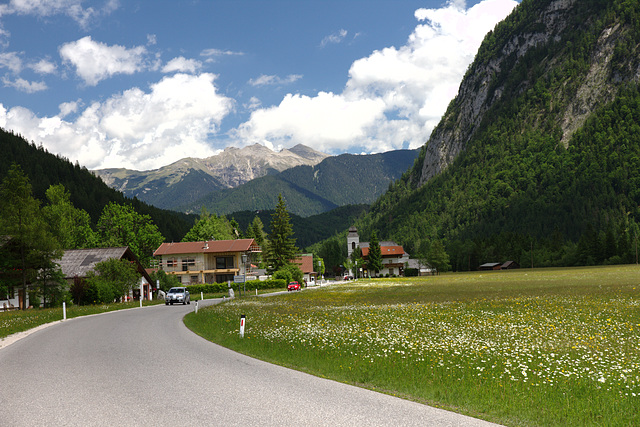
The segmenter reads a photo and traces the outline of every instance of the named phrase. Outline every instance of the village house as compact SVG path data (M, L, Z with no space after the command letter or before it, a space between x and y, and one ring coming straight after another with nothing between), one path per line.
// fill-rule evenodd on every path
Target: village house
M96 264L111 259L123 259L135 264L137 270L141 277L140 284L142 287L143 299L149 299L152 297L151 290L151 278L132 251L127 247L118 247L114 248L99 248L66 250L61 258L53 261L59 265L68 286L71 286L76 279L82 279L86 278L89 271L94 271ZM17 309L25 302L27 306L35 304L41 304L43 302L29 301L29 295L23 296L21 287L11 286L8 290L7 295L0 295L0 310ZM140 294L140 285L126 297L138 298Z
M58 263L66 281L71 286L76 278L85 279L89 271L94 271L96 264L112 259L126 260L135 265L137 271L140 275L140 286L132 290L128 297L138 299L140 295L140 289L142 286L142 291L143 299L152 299L152 279L130 248L126 247L101 248L83 249L66 250L61 259L54 261Z
M292 260L292 263L297 264L300 269L303 273L303 278L307 284L315 283L318 274L315 270L314 272L313 254L302 254L296 258Z
M381 241L379 244L381 249L382 261L382 269L378 274L383 276L387 275L391 276L396 275L400 276L404 275L404 265L409 262L409 255L404 251L403 247L392 241ZM361 250L363 259L367 261L369 252L369 242L360 242L356 226L351 226L347 235L348 255L350 257L353 251L359 246ZM370 276L374 272L368 272ZM361 271L365 274L365 269ZM358 266L359 271L362 267Z
M239 239L235 240L215 240L192 242L164 243L154 252L154 256L159 259L158 267L168 274L175 275L183 285L202 283L216 283L233 282L235 276L244 275L250 275L251 254L261 252L261 248L256 244L254 239Z

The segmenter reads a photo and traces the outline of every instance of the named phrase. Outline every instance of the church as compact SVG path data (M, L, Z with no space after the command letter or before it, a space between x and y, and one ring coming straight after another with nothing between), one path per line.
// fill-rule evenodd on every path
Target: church
M378 276L404 276L404 265L409 262L409 255L404 251L403 247L392 241L379 241L382 258L382 270L378 272ZM350 226L347 237L347 247L348 258L359 247L361 250L363 259L367 262L369 251L369 242L360 242L359 235L356 226ZM376 273L367 271L366 264L363 266L358 266L358 277L373 277Z

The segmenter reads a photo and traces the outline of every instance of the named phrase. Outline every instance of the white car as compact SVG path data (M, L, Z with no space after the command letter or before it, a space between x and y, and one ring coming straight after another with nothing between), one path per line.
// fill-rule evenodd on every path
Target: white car
M172 306L174 302L179 303L186 304L190 304L190 296L188 292L185 287L174 287L169 290L165 297L165 305L171 304Z

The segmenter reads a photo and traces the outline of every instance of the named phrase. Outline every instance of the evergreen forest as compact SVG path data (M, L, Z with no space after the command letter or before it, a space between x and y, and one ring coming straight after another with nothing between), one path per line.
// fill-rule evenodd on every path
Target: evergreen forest
M395 240L413 255L426 254L433 242L443 242L454 271L473 270L483 263L513 260L525 267L636 263L640 216L640 105L638 43L640 32L640 4L636 1L614 1L590 0L577 2L564 16L568 24L560 35L530 49L520 59L514 54L504 60L510 66L496 73L487 84L502 96L488 108L465 148L442 173L420 184L427 145L423 148L413 167L372 206L370 214L357 224L365 241L374 229L381 238ZM465 78L470 78L504 49L506 45L529 31L536 31L536 18L550 2L546 0L524 0L512 15L487 36ZM603 86L595 89L592 95L600 97L585 121L567 140L563 140L563 120L594 68L596 53L604 48L603 36L616 30L611 60L606 65ZM452 126L460 112L461 98L460 94L450 105L438 128Z

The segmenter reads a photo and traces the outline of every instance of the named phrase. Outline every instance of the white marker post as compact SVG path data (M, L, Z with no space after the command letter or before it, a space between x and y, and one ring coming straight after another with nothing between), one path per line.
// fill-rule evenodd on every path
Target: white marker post
M201 291L201 300L205 299L203 297L203 291Z
M66 320L67 319L66 310L66 302L63 302L63 320Z
M243 338L244 336L245 323L246 317L245 315L241 315L240 328L240 337Z
M195 312L197 315L198 311L198 301L195 301Z

